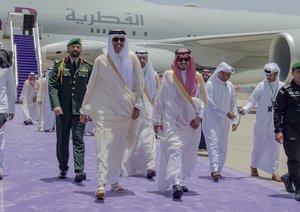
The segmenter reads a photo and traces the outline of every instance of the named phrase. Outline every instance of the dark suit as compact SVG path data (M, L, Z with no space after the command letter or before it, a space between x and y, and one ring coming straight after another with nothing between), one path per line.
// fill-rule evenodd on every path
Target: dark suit
M73 65L69 57L64 59L56 60L52 69L49 79L49 96L52 109L56 107L61 107L63 114L59 116L56 116L57 153L57 155L60 170L68 170L70 129L72 129L73 152L74 160L74 170L79 173L84 171L84 159L85 149L83 139L85 125L80 122L80 114L79 110L81 107L89 79L92 69L92 65L88 62L80 58L75 67Z

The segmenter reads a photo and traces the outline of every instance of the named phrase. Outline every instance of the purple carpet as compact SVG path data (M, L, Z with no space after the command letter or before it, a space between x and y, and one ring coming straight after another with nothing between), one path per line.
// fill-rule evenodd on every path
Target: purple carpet
M229 168L224 168L223 177L218 184L211 181L207 158L199 157L196 169L191 178L186 180L186 186L191 190L184 194L181 201L174 201L170 192L157 192L156 182L150 181L142 177L123 177L120 181L127 191L123 194L119 195L108 191L105 201L95 200L94 193L97 187L96 174L96 164L94 142L94 137L85 135L86 149L86 166L87 180L80 184L73 183L74 174L72 153L70 157L70 167L67 180L57 180L58 166L55 153L55 132L37 132L37 125L26 126L22 123L23 119L20 109L20 105L17 105L17 113L15 119L6 126L5 166L4 178L2 182L3 200L1 208L7 212L26 212L37 211L41 212L72 211L131 211L215 211L247 211L300 212L300 202L295 201L292 194L285 192L282 185L263 179L258 179Z

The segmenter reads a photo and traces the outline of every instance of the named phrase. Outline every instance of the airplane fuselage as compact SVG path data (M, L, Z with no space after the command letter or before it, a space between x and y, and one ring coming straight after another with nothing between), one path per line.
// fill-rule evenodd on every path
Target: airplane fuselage
M42 45L59 41L58 38L70 37L72 35L85 36L92 40L101 40L107 36L109 29L122 29L126 31L130 39L137 40L152 40L200 36L207 36L225 34L243 33L267 31L278 31L290 29L300 28L300 17L294 16L285 16L274 14L267 14L255 13L244 11L235 11L213 10L204 8L177 6L158 5L146 2L133 0L131 1L119 1L109 0L96 1L90 0L82 3L81 1L59 1L61 2L34 0L30 1L6 0L2 0L0 9L1 19L6 20L8 12L21 11L25 13L36 13L38 22L41 26L42 34Z
M159 5L140 0L129 0L125 1L111 0L89 0L85 1L77 0L68 1L28 0L1 0L0 19L5 22L9 12L18 12L36 15L39 28L42 33L40 42L46 59L52 60L67 55L65 46L68 40L75 36L87 41L84 45L83 56L91 61L105 50L109 29L122 29L126 32L131 44L131 50L146 48L157 70L167 70L174 56L174 49L184 46L191 49L198 64L215 68L220 62L225 61L234 66L239 73L245 76L245 72L250 70L245 78L235 74L239 80L243 79L242 83L256 82L262 79L260 71L264 64L274 57L284 72L282 80L288 79L291 61L297 60L299 51L293 50L293 44L300 34L300 16L293 16L263 13L256 13L244 11L233 11L219 10L196 7ZM278 48L271 53L270 47L275 35L281 32L288 32L298 30L294 33L294 37L286 42L284 38L278 41ZM243 39L243 35L253 34L254 36ZM281 51L281 47L286 47L286 52ZM281 60L282 56L287 57ZM255 36L259 34L264 36Z

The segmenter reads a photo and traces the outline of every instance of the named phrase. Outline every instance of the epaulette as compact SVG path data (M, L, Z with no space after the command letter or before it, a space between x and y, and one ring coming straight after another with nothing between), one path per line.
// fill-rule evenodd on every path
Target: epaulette
M83 61L91 66L93 66L93 63L90 62L84 59Z
M65 58L59 58L61 59L57 59L53 62L57 64L62 62L64 59Z
M289 83L282 86L284 89L289 89L291 86L291 84Z

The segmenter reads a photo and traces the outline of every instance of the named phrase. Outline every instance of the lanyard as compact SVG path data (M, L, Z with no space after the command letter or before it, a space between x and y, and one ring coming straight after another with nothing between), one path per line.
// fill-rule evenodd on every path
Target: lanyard
M277 91L278 88L277 87L274 93L274 91L270 83L270 82L267 83L269 84L272 94L272 101L276 100L275 99L275 98Z

